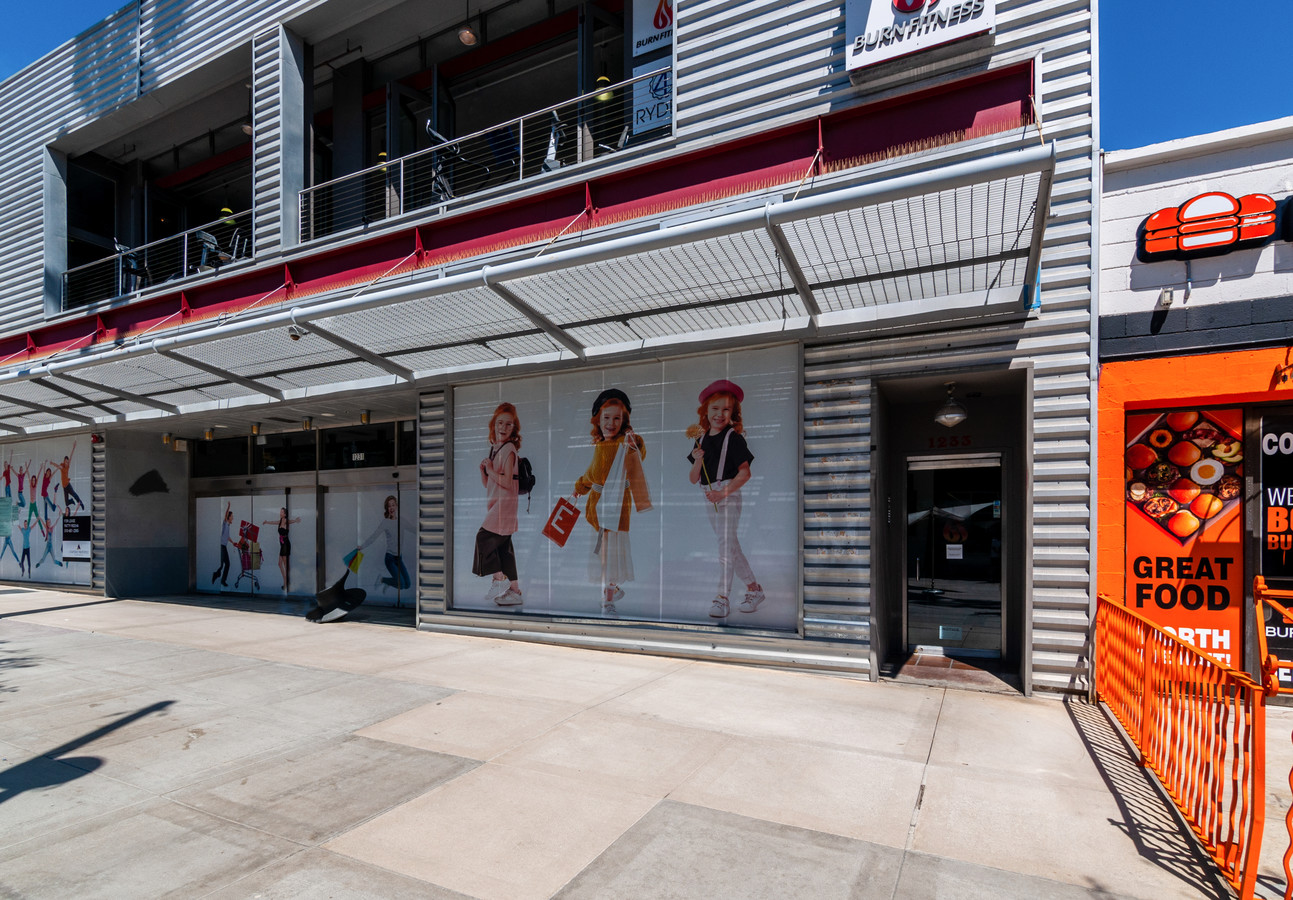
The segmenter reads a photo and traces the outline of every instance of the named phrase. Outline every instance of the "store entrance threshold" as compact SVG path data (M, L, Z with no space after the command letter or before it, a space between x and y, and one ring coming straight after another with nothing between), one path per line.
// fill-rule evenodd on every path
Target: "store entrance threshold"
M881 667L881 679L895 682L954 688L964 690L1015 695L1022 693L1022 685L1018 673L1009 671L1004 667L1000 658L951 656L921 651L915 651L885 664Z

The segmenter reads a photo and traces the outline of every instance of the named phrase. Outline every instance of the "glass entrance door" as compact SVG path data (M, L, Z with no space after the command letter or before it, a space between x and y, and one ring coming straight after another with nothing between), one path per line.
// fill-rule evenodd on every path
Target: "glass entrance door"
M1001 657L1003 643L1002 622L1002 468L999 454L968 457L910 458L907 467L906 601L905 620L908 649L968 656Z

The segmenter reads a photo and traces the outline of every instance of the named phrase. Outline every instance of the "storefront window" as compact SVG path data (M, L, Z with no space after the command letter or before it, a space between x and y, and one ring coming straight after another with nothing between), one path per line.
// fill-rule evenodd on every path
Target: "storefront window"
M345 469L395 465L395 445L396 423L380 423L366 426L351 426L323 430L322 435L322 449L320 469Z
M283 434L263 435L256 437L253 448L253 470L254 474L308 471L314 470L316 463L316 440L314 432L292 432Z
M193 477L215 477L248 474L247 437L239 437L209 441L198 441L193 444Z

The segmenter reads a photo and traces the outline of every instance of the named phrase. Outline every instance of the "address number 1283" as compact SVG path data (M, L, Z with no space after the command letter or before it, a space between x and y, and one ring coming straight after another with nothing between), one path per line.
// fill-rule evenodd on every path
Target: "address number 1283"
M968 435L942 435L929 437L929 449L962 448L972 446L972 436Z

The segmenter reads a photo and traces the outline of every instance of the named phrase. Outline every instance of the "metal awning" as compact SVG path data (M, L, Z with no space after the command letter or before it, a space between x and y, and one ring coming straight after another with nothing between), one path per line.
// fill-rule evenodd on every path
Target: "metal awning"
M389 390L472 371L559 360L610 360L619 354L700 341L714 343L752 337L857 332L924 321L980 321L992 315L1021 314L1034 301L1055 161L1052 144L686 222L601 240L585 233L577 246L496 265L464 263L455 270L417 273L407 284L202 323L159 338L143 337L0 373L0 430L19 433L200 414L206 417L233 410L245 421L249 406L284 404L294 407L340 392Z

